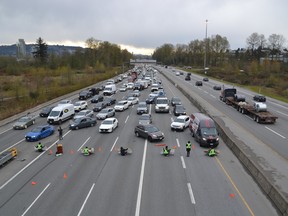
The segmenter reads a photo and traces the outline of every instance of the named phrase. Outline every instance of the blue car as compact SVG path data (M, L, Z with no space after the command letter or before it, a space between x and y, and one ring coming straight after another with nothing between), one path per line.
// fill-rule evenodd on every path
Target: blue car
M35 128L31 131L26 134L25 137L26 140L32 142L32 141L36 141L49 136L53 134L54 132L54 127L50 125L45 125L43 126L39 126Z

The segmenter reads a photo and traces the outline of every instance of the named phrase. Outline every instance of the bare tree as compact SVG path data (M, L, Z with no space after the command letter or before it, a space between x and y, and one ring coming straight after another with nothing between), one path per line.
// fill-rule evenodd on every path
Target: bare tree
M253 50L258 48L260 46L261 42L261 38L259 34L255 32L251 34L246 40L246 41L248 48Z
M286 40L283 35L273 34L269 36L268 41L269 44L268 45L271 50L278 50L278 51L282 49L284 44Z

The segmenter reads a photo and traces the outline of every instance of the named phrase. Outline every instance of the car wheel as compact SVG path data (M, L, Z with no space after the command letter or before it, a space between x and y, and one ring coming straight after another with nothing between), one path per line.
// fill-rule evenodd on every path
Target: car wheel
M115 115L115 111L112 116L114 117Z
M89 126L93 127L94 125L94 123L90 123L92 124Z
M24 125L24 128L27 129L27 125Z
M35 121L32 121L33 126L35 123Z
M78 130L80 128L77 126L76 125L75 130Z
M152 142L153 140L151 136L149 136L148 139L149 142Z
M138 138L140 135L136 130L135 134Z

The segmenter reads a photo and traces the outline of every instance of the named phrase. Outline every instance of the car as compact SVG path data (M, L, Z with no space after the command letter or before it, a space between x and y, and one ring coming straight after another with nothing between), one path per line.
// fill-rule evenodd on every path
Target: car
M205 77L204 76L203 81L208 82L209 80L209 78Z
M130 82L127 84L127 89L133 89L134 85L134 83Z
M92 93L88 90L83 90L85 91L81 91L79 94L79 100L85 100L91 97L92 97Z
M176 72L176 76L180 76L180 72Z
M146 103L149 104L153 104L154 102L155 97L159 96L158 95L158 91L157 93L153 92L155 93L149 94L149 95L147 99L146 98Z
M75 112L78 112L82 110L87 108L88 106L87 102L85 101L77 101L76 103L75 101L74 108Z
M176 97L172 97L171 100L171 105L173 106L177 105L181 105L182 103L180 98Z
M221 86L219 85L214 85L213 88L215 90L221 90Z
M72 119L76 120L74 119L85 117L90 117L90 118L94 116L94 114L92 110L83 110L79 112L74 116L75 117Z
M181 115L179 116L172 122L170 126L171 128L171 130L177 130L184 131L188 126L189 128L190 118L190 117L186 115Z
M186 115L186 110L184 106L182 105L175 105L173 111L174 115L177 116L182 115Z
M114 110L117 111L123 111L129 108L129 104L127 100L122 100L118 101L118 103L114 106Z
M91 103L95 103L102 102L104 99L105 98L101 95L96 95L92 97L91 102Z
M41 126L38 126L30 131L25 136L26 141L33 142L33 141L37 141L44 138L49 136L53 134L54 132L54 127L50 125L45 125Z
M17 130L21 129L25 129L30 126L35 124L35 120L36 118L37 117L28 115L23 117L22 117L16 121L13 125L13 129Z
M262 102L266 102L266 97L263 95L254 95L253 98L254 101Z
M85 117L80 117L78 118L77 118L70 122L69 128L72 130L77 130L82 128L91 127L95 126L97 123L96 119L95 118Z
M134 90L132 93L133 96L136 97L140 97L141 94L139 90Z
M113 108L109 107L110 108L105 108L100 111L96 116L96 117L98 120L105 119L109 117L111 117L115 116L115 110Z
M144 85L140 84L142 83L136 82L134 85L133 89L135 90L142 91L144 89Z
M136 110L137 114L149 113L148 112L148 107L146 103L147 102L139 102Z
M151 86L151 92L154 92L159 90L159 86L161 86L157 83L153 83Z
M93 108L94 113L95 112L99 112L100 111L104 108L106 108L107 104L107 103L102 102L98 102L98 104L97 102Z
M196 81L195 84L197 86L202 86L203 85L202 81Z
M139 118L139 124L142 125L151 124L152 123L152 119L151 114L142 114Z
M164 138L164 133L161 131L155 126L151 124L144 125L140 124L142 125L137 125L134 130L135 135L138 137L142 137L147 139L151 142L155 140L163 140Z
M128 97L127 100L129 105L131 106L137 104L138 104L139 100L138 97Z
M120 92L125 92L127 89L126 85L122 85L119 89Z
M108 98L105 98L104 102L105 102L107 106L110 106L116 103L116 99L111 97L106 97Z
M191 77L187 75L185 78L186 81L190 81L191 79Z
M42 117L48 117L50 113L54 107L55 106L49 106L44 108L40 111L39 116Z
M94 87L86 89L91 93L91 97L95 95L99 94L100 90L100 88L98 87L94 88Z
M118 126L118 120L116 118L112 117L113 118L106 118L106 119L102 121L101 125L99 127L99 131L100 133L105 132L113 132L115 128L116 129Z
M72 104L72 100L61 100L58 104L58 105L67 104Z

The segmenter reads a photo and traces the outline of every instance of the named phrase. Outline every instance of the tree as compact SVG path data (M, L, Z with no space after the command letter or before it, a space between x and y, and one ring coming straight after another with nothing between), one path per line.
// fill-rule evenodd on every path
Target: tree
M252 49L253 50L258 48L261 44L261 38L259 34L255 32L251 34L246 40L247 45L248 49Z
M33 54L33 56L36 60L38 62L42 63L42 64L47 62L48 56L48 51L47 53L48 47L48 46L40 36L36 41L36 44L34 48L36 50L32 52Z

